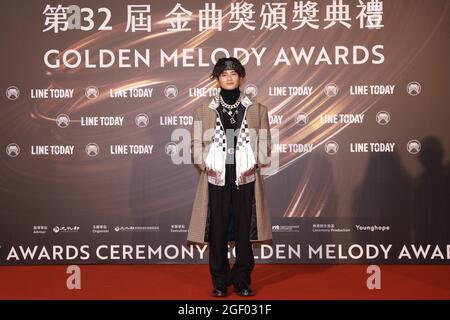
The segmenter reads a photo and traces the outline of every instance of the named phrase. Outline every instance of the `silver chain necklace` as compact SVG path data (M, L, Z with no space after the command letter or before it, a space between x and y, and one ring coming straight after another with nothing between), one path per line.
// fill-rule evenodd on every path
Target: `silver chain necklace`
M226 109L231 110L235 109L239 104L241 100L241 94L238 98L236 102L232 105L226 103L223 99L222 95L218 96L220 97L220 101L221 103Z
M223 112L228 114L230 116L230 120L231 124L233 124L237 121L234 118L238 110L238 108L237 108L239 104L241 99L241 94L238 98L236 102L232 105L225 103L225 102L220 94L220 102L223 107ZM236 110L233 112L234 108Z

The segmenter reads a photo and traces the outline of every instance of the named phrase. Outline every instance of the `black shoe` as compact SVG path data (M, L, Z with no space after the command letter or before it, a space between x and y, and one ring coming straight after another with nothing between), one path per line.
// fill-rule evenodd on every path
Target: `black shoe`
M235 285L235 292L240 296L246 297L249 296L254 296L254 293L250 286L245 284L238 284L240 285Z
M228 295L227 288L225 287L216 287L212 290L211 295L213 297L226 297Z

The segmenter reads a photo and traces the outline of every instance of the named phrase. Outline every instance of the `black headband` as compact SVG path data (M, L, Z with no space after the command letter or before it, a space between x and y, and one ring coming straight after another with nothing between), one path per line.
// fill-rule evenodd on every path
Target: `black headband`
M230 59L224 61L224 65L223 70L237 70L239 66L236 62Z
M237 58L231 57L227 57L229 58L223 57L225 58L220 58L216 63L210 76L213 78L217 79L223 71L228 70L233 70L237 72L240 76L241 77L245 77L246 75L245 69Z

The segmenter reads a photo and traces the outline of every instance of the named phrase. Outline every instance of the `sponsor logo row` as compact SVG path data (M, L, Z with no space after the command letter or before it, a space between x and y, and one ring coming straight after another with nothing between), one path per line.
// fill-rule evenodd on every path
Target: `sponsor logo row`
M108 98L152 98L154 88L148 88L148 84L145 87L125 87L119 88L101 89L96 86L87 86L84 90L84 95L87 99ZM313 86L269 86L267 94L270 96L278 96L282 97L291 96L309 96L320 89L326 96L331 97L337 96L341 90L337 84L333 83L328 83L322 88L316 88ZM396 85L388 84L374 84L368 85L362 84L348 85L348 94L352 96L378 95L393 95L396 89ZM30 90L29 97L32 99L71 99L75 97L75 88L34 88ZM188 88L188 97L214 96L217 92L218 88ZM415 81L411 81L406 86L406 91L409 95L414 96L419 95L421 91L421 86L419 82ZM9 100L17 100L21 94L19 87L12 85L7 88L5 92L6 96ZM173 85L167 85L162 92L167 99L173 99L177 97L179 93L177 86ZM250 97L255 97L258 93L258 89L256 85L252 84L247 84L244 88L244 93Z
M160 226L156 225L145 226L125 225L118 225L111 228L107 225L93 225L91 230L93 234L98 234L114 232L157 232L161 231ZM58 225L51 227L44 225L34 225L32 228L34 234L44 234L51 233L55 234L70 233L78 233L81 228L77 225ZM325 224L312 224L312 232L349 232L351 231L349 227L341 227L337 226L333 223L329 223ZM389 225L360 225L358 224L353 226L355 230L360 231L374 232L378 231L382 232L391 230ZM300 225L283 225L277 224L272 226L272 232L283 233L300 232ZM179 233L187 232L187 226L184 224L173 224L169 227L170 232Z
M84 116L76 120L72 119L66 114L58 114L55 119L55 124L61 128L66 128L74 124L83 127L121 127L127 124L124 116ZM333 113L324 113L317 118L311 120L317 120L321 124L363 124L366 119L365 114ZM294 125L304 126L311 122L309 115L304 112L298 112L294 117L285 118L283 114L269 115L269 124L274 125L289 124L288 121L293 121ZM194 122L192 116L175 115L163 115L159 117L159 126L191 126ZM146 113L141 113L135 116L134 120L135 126L142 128L147 127L150 123L150 118ZM376 114L375 121L380 125L387 125L391 119L390 113L385 110L381 110Z
M158 232L160 231L160 226L156 225L145 226L125 225L116 225L111 228L107 225L92 225L92 233L97 234L101 234L113 232ZM81 227L77 225L56 225L52 227L45 225L33 225L32 230L33 234L46 234L50 233L54 234L73 233L77 233L81 231ZM170 232L187 232L186 224L173 224L169 228Z
M347 149L351 153L391 153L395 151L396 142L350 142ZM30 148L30 155L35 156L57 155L70 156L74 155L75 145L32 145ZM113 155L150 155L154 153L154 145L109 145L108 154ZM274 153L308 153L313 151L320 144L277 144L272 144L272 149ZM170 157L179 155L182 149L180 145L174 142L170 142L165 145L165 153ZM333 140L329 140L324 143L323 150L330 155L337 154L340 148L339 144ZM407 152L411 154L415 154L419 153L421 149L421 145L420 141L414 139L407 142L406 147ZM84 147L85 153L90 157L94 157L100 154L100 148L98 144L91 142ZM6 146L6 153L9 157L14 158L18 157L21 152L20 146L15 143L11 143Z

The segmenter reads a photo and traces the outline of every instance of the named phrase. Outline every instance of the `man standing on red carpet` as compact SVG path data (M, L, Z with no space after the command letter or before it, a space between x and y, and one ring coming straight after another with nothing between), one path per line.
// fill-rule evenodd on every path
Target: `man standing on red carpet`
M254 293L251 287L251 273L254 267L252 243L270 243L272 239L271 223L266 201L263 181L260 170L270 165L271 149L271 138L267 107L240 91L240 87L246 75L245 69L237 58L220 58L215 65L210 77L216 80L219 87L218 94L194 110L194 122L191 133L191 152L193 161L200 174L188 234L188 242L209 244L209 264L213 287L212 296L217 297L228 296L227 287L233 284L238 295L251 297ZM229 242L234 242L236 251L236 260L231 270L227 256Z

